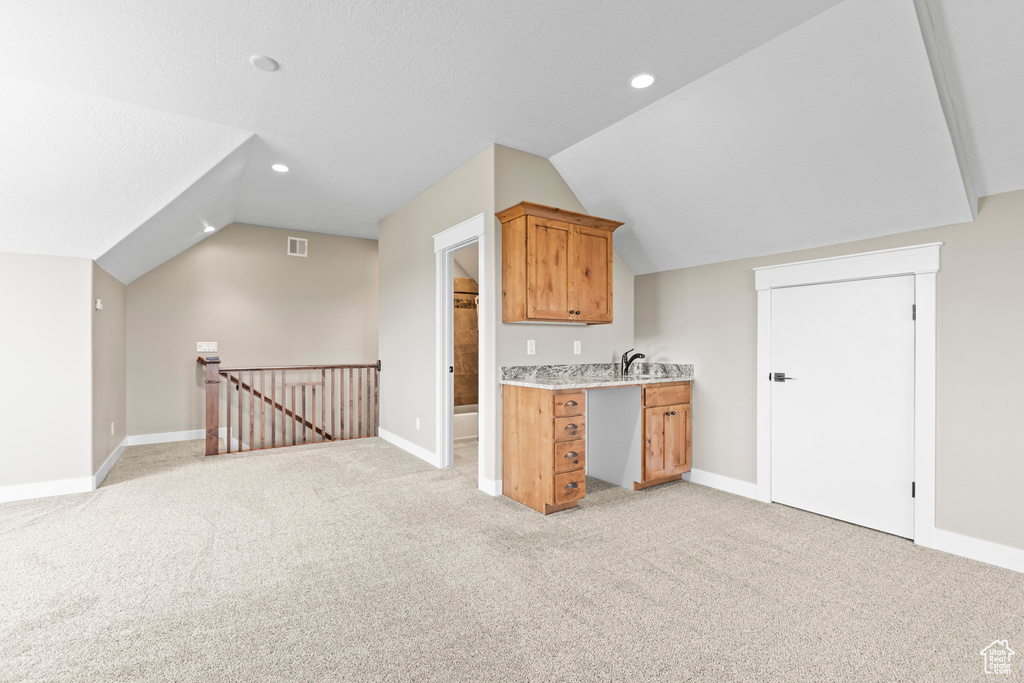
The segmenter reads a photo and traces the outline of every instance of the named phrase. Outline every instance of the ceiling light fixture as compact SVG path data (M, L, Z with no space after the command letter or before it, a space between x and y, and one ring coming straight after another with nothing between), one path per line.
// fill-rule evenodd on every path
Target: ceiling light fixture
M271 165L271 169L279 173L286 173L290 170L288 166L284 164L280 163L276 163Z
M207 223L204 223L204 233L211 233L215 231L216 229L215 227Z
M268 56L256 54L251 56L249 59L250 63L255 67L261 70L269 72L276 71L279 67L278 62Z
M656 81L656 77L654 75L647 73L641 73L632 77L629 82L632 87L636 89L643 89L649 87Z

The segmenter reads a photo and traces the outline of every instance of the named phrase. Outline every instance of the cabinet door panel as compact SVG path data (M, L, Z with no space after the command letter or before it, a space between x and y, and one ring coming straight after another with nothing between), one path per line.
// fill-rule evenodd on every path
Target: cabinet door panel
M645 409L645 431L643 480L646 481L665 476L665 432L666 408L660 407Z
M690 447L690 406L685 404L667 406L663 410L669 414L664 416L665 476L678 474L689 471L690 467L689 459Z
M574 290L576 297L576 307L581 313L576 319L586 322L612 322L612 232L577 226L575 234L575 247L576 260Z
M531 319L550 320L570 320L576 318L572 313L574 304L571 253L573 226L565 223L540 219L531 216L528 220L527 233L527 267L528 277L527 300L527 317Z

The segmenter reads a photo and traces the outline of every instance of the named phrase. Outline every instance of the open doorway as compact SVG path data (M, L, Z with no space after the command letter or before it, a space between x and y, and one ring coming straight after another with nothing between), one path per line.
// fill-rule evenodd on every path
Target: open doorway
M453 316L452 352L453 386L452 416L453 432L453 466L473 468L474 474L478 464L479 442L479 339L480 320L478 314L479 306L479 243L472 243L453 252Z

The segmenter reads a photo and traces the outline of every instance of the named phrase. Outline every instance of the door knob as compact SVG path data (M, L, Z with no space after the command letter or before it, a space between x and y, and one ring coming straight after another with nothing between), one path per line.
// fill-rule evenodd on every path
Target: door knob
M769 373L769 380L777 382L784 382L788 380L796 380L796 378L791 377L787 377L784 372Z

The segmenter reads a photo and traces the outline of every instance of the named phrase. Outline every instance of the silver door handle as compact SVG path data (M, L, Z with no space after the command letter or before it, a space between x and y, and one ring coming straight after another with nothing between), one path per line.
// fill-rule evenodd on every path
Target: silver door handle
M787 377L784 372L778 372L774 373L769 373L769 381L784 382L788 380L796 380L796 378L791 377Z

